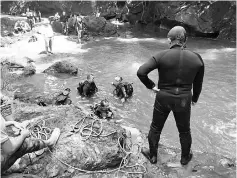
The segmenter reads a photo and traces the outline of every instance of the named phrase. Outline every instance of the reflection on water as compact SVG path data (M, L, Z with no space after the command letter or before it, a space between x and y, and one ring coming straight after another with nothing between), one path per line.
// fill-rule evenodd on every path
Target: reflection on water
M151 121L153 105L155 96L153 92L149 91L139 80L136 75L137 69L142 64L159 51L167 48L166 39L164 35L159 34L155 37L144 36L133 38L109 38L82 45L81 50L84 53L79 52L73 56L73 61L81 69L77 77L53 77L40 74L27 79L27 82L35 83L39 87L48 92L62 89L69 86L72 90L71 97L74 103L79 103L87 105L105 98L109 100L113 106L117 108L117 116L145 132L148 132ZM212 40L189 38L188 47L192 50L200 53L204 60L205 64L205 75L203 87L203 91L200 97L199 102L192 110L191 126L193 138L192 150L215 152L231 157L235 157L236 121L235 109L236 105L235 87L236 85L235 71L236 65L236 55L235 44ZM110 84L118 74L126 81L133 82L134 90L134 96L129 102L123 105L120 101L114 98L112 94L113 88ZM78 96L76 89L80 80L84 80L88 73L94 73L96 82L99 89L97 95L90 99L84 99ZM171 146L180 147L177 128L172 114L170 114L162 133L161 142ZM158 78L156 70L149 74L150 78L157 82Z

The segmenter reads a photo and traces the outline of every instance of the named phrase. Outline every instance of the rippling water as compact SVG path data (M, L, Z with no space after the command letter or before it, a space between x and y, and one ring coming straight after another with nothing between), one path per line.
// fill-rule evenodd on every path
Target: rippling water
M137 34L133 36L127 32L127 38L107 38L82 45L81 50L85 51L66 55L60 58L67 59L77 64L80 69L79 73L77 77L72 77L64 76L56 77L39 74L27 79L27 82L33 83L44 90L46 93L58 90L69 86L72 90L71 99L76 103L90 104L106 97L117 109L117 115L129 123L147 133L151 122L153 106L155 95L144 86L139 80L136 75L137 69L153 55L162 50L167 48L165 34L161 30L157 35ZM230 157L235 158L236 149L235 146L237 133L236 132L236 117L235 113L236 109L236 44L228 42L204 39L190 38L188 41L188 48L199 53L203 57L205 64L205 75L202 92L197 105L192 108L191 125L193 140L192 149L198 151L204 151L218 153ZM110 84L117 75L121 76L127 81L134 82L134 95L132 99L124 105L118 100L113 97L112 92L113 88ZM77 93L76 88L79 81L84 79L88 73L94 73L96 83L99 89L98 95L89 100L80 98ZM162 133L161 142L169 146L180 147L178 133L172 113L168 117ZM148 76L156 82L158 81L157 71L154 71Z

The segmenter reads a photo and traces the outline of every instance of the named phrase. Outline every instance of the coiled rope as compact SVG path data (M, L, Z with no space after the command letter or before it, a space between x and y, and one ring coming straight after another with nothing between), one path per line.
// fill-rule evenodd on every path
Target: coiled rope
M53 157L63 164L82 173L83 174L94 174L99 173L106 174L110 174L114 172L114 175L116 175L120 173L120 172L126 174L144 174L147 172L146 169L143 164L128 165L129 161L129 157L134 153L132 151L134 146L138 145L138 150L140 150L140 148L138 144L133 144L132 147L129 147L129 151L125 151L125 145L124 143L121 147L120 141L123 137L119 137L117 141L117 144L120 148L125 154L120 163L119 167L111 170L102 170L90 171L78 168L70 165L54 155L50 149L49 148L49 153L50 151L52 157ZM73 132L76 133L80 132L79 133L81 137L84 141L92 137L107 137L113 134L117 133L117 131L112 132L108 134L102 135L103 129L103 124L102 120L97 118L94 114L89 114L78 121L73 127ZM45 120L40 119L42 120L38 121L35 125L30 126L30 132L32 137L41 139L46 140L48 139L50 132L51 134L51 129L45 126ZM129 169L134 168L136 169L141 168L142 171L127 171L123 169ZM92 120L92 122L84 126L82 125L84 124L86 119L88 119ZM97 123L99 123L99 127L100 125L99 131L94 130L96 122ZM77 126L80 122L80 126L78 128Z
M102 119L98 119L98 117L91 113L87 116L84 117L77 122L73 127L73 132L76 133L80 132L80 137L81 135L82 140L85 140L84 141L90 138L91 137L107 137L113 134L117 133L117 131L115 131L105 135L102 135L103 129L103 124ZM95 131L94 127L96 123L99 123L100 128L98 133ZM86 119L92 119L92 122L88 124L83 127L82 127ZM79 127L76 126L80 123L81 123Z

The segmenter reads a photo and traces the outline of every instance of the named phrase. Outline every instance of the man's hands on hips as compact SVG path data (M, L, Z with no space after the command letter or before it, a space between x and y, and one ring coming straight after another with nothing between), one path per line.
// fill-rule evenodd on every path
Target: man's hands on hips
M160 89L158 89L155 85L152 89L153 92L156 93L160 91Z

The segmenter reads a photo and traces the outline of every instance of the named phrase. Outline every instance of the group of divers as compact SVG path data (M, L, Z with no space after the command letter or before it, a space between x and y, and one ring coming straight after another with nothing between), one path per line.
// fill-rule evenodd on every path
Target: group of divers
M124 82L122 77L118 76L115 77L115 82L110 83L116 88L113 90L113 94L122 101L122 103L126 102L133 94L133 88L132 83L126 82ZM94 81L94 77L93 74L89 74L88 76L87 74L87 79L79 83L78 87L77 88L78 93L83 97L85 97L89 98L95 95L98 91L98 89ZM114 114L110 107L109 103L107 99L102 99L99 103L95 103L91 108L94 114L98 117L102 119L109 119L107 120L113 119ZM68 105L72 104L72 102L69 95L71 91L71 89L70 88L66 88L56 96L53 100L53 105ZM40 101L39 100L38 105L42 106L46 106L47 105L44 101Z

